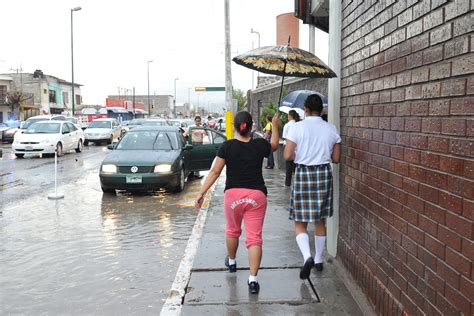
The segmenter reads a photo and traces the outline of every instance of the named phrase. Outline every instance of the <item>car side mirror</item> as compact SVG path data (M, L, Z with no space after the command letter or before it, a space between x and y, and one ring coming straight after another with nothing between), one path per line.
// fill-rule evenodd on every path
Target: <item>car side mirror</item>
M107 144L107 149L112 150L116 149L115 148L115 144L109 144L108 146Z
M63 131L62 134L68 134L70 132L66 131Z
M193 149L193 145L189 144L185 144L184 150L192 150Z
M222 123L223 121L224 120L220 119L219 118L218 123Z

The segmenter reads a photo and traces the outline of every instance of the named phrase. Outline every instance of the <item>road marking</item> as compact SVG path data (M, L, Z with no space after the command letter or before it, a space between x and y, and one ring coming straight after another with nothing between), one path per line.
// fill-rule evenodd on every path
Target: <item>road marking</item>
M217 181L216 181L207 193L202 207L196 219L192 233L189 239L182 259L179 266L168 296L161 310L160 315L164 316L175 315L180 315L182 307L182 302L186 293L185 290L189 282L194 259L197 253L204 228L210 203Z

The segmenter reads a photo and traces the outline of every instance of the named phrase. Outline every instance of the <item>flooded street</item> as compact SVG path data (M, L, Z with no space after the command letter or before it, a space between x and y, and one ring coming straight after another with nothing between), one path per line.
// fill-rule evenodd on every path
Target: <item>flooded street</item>
M193 207L193 200L200 187L200 181L186 182L186 188L181 194L171 194L164 192L134 195L123 192L113 195L103 195L99 185L98 168L107 151L93 145L80 154L68 154L60 158L59 191L64 193L65 199L52 202L45 197L53 190L52 178L46 178L53 166L53 158L12 159L4 146L4 157L0 161L0 195L1 199L0 218L0 314L155 314L159 313L164 300L172 283L196 217Z

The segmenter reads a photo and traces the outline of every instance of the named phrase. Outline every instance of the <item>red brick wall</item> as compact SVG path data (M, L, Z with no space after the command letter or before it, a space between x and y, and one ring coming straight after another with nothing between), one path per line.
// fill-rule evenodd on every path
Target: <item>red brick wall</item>
M473 261L474 257L473 229L474 211L474 42L473 35L474 1L420 0L343 0L342 31L342 69L341 134L343 138L343 161L341 167L341 219L338 252L345 264L374 305L378 314L474 315L474 287Z

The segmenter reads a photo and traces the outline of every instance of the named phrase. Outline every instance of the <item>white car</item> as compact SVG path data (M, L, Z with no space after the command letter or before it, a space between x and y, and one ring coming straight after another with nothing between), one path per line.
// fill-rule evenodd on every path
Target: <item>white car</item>
M26 120L20 127L21 130L25 130L31 125L34 123L42 121L51 121L49 120L58 121L66 121L66 117L63 115L56 115L52 114L54 115L40 115L31 117Z
M117 119L109 118L103 118L101 119L97 119L92 121L88 127L84 130L85 136L85 140L84 145L88 146L87 145L91 142L97 143L100 142L107 142L107 144L112 144L114 141L119 139L123 133L122 128Z
M85 139L83 131L77 128L77 126L67 121L41 121L31 125L22 133L16 135L12 146L13 153L19 158L23 158L25 154L33 153L34 154L54 154L56 149L58 157L67 151L74 150L78 153L82 151Z

